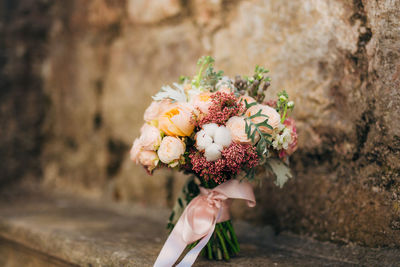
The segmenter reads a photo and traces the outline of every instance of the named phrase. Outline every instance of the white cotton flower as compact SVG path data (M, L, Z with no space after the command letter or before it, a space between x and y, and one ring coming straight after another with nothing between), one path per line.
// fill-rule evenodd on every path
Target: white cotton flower
M205 149L205 153L204 154L206 158L207 161L214 161L220 158L221 158L221 152L223 149L223 147L215 143L213 143Z
M209 123L209 124L202 125L204 126L202 127L209 137L214 138L215 133L218 128L219 128L217 124L213 123Z
M227 147L231 144L232 140L231 134L229 129L224 126L220 126L220 128L219 126L215 132L214 139L214 141L215 143L223 147Z
M203 151L209 146L213 143L213 139L207 134L205 130L200 130L196 135L196 147L199 151Z

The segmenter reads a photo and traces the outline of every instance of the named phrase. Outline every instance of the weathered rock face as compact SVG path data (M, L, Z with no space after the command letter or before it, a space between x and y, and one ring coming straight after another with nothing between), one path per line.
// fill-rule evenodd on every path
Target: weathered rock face
M121 200L130 200L159 205L168 205L185 178L167 171L156 173L155 177L148 177L144 171L130 162L128 152L132 141L138 134L144 110L160 87L177 79L181 74L192 75L195 71L197 58L208 53L216 58L217 68L224 69L228 75L251 74L256 63L271 69L272 85L268 97L273 97L280 89L286 89L296 103L295 116L300 135L299 149L291 160L296 177L283 189L276 188L268 177L257 190L258 206L253 210L234 208L234 215L244 217L260 223L272 223L279 230L288 229L326 239L342 242L356 242L370 246L400 246L400 96L398 90L400 83L400 3L396 1L309 1L151 1L129 0L108 1L104 0L90 1L75 0L56 4L51 9L52 20L46 61L40 65L45 92L50 104L43 128L46 135L42 156L44 183L50 187Z
M40 163L39 158L43 137L40 127L43 120L46 107L46 99L42 89L43 85L39 68L46 54L45 52L46 38L51 20L49 12L51 5L51 1L25 1L21 4L17 1L9 1L1 0L0 5L0 172L0 188L26 175L39 177L40 169Z

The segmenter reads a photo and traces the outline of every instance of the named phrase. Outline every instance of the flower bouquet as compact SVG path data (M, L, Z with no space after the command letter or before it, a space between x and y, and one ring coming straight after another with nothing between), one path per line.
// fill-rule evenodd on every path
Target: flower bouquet
M288 166L288 157L297 149L297 135L294 120L288 116L295 106L285 91L280 92L276 100L265 100L265 94L270 84L270 79L267 75L268 70L256 65L254 76L247 77L237 76L234 80L223 75L222 71L216 72L213 66L214 60L207 55L198 61L199 71L193 78L182 76L179 82L171 86L165 86L153 97L153 101L144 114L145 123L141 129L141 136L134 141L131 151L131 159L138 164L143 165L150 175L157 168L172 168L191 175L176 203L169 220L168 227L171 231L170 235L156 261L155 266L173 266L183 252L188 252L178 266L191 266L200 253L210 259L221 260L228 260L239 253L239 244L229 216L229 207L233 198L246 200L250 207L255 206L255 199L250 182L259 171L268 168L276 175L276 185L282 187L291 176Z

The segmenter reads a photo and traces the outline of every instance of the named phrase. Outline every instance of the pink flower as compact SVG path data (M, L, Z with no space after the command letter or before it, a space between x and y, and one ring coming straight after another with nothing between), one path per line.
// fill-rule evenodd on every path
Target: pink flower
M298 140L297 129L295 125L295 120L291 118L286 118L284 122L284 124L290 131L291 129L291 138L292 140L290 144L289 145L288 149L284 150L287 155L291 155L292 154L297 150L298 146Z
M164 110L168 108L172 105L172 102L168 99L160 101L153 101L150 105L145 111L144 114L144 119L146 122L150 122L154 120L157 120Z
M245 127L246 123L244 118L242 117L234 116L229 119L226 124L226 127L230 130L233 142L244 144L252 144L251 140L247 137L247 133L245 131ZM255 140L253 141L257 142L260 137L258 133L256 133Z
M142 151L139 156L139 161L142 165L146 167L149 172L150 170L150 172L155 169L159 161L159 159L156 152L154 151Z
M185 151L185 146L184 142L180 139L176 137L169 136L165 136L167 137L164 137L159 148L158 152L158 156L161 162L168 164L178 161L184 153Z
M156 150L159 146L161 142L161 137L160 130L157 128L153 126L146 123L142 126L141 131L140 141L144 150Z
M159 123L158 125L159 129L163 131L166 135L173 136L190 136L194 129L194 125L192 122L192 110L187 105L181 104L175 104L170 108L164 111L159 118Z
M208 92L203 92L197 95L192 98L191 103L192 104L194 108L198 108L202 113L207 114L208 114L209 111L208 110L212 103L212 101L211 97L212 93Z
M260 104L251 107L247 110L245 114L249 117L255 114L260 110L261 110L261 114L268 116L268 117L259 116L252 119L251 121L254 123L260 123L264 121L268 118L268 124L274 129L278 127L281 119L279 113L273 108L269 106ZM271 134L273 130L267 127L261 125L260 130L265 133Z
M142 145L138 137L134 141L133 145L130 151L130 159L137 164L139 164L139 157L142 150Z

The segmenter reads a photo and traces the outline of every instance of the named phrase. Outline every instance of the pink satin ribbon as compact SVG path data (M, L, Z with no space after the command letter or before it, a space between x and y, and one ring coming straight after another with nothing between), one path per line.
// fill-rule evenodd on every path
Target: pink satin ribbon
M206 189L201 187L201 194L191 201L182 214L163 247L153 267L169 267L174 265L186 247L188 245L200 239L200 242L192 249L191 249L177 266L182 267L192 266L202 249L208 242L215 228L216 223L229 220L229 206L232 199L241 199L246 200L249 207L254 207L256 203L252 187L248 182L244 181L240 182L234 179L226 182L212 189Z

